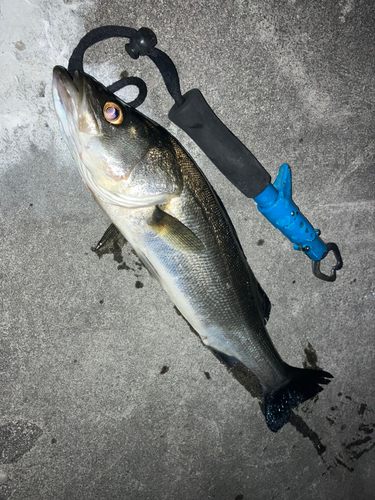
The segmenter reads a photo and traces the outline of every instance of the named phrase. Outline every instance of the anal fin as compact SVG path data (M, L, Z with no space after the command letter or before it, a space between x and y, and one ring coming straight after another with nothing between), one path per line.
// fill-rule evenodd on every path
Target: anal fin
M228 355L209 346L205 346L214 354L217 359L229 369L233 368L239 361L237 358Z

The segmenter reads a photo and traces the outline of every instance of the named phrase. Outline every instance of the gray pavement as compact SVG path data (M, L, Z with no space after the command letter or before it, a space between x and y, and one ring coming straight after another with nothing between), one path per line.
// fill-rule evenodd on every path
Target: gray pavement
M374 461L374 321L375 291L373 258L374 240L374 51L375 3L350 0L321 2L281 1L91 1L3 0L1 4L1 108L0 219L1 223L0 452L0 500L152 500L251 500L346 500L375 498ZM149 275L126 244L117 257L109 253L99 259L89 248L99 240L109 223L84 186L59 132L51 97L51 74L54 64L66 65L72 50L87 30L107 24L152 28L158 36L159 47L170 55L178 68L183 92L197 86L223 121L248 146L275 179L279 166L286 161L292 168L295 201L326 240L338 243L345 262L335 283L325 283L312 276L309 260L300 253L257 212L255 203L241 195L166 116L173 103L150 60L131 61L124 53L123 40L107 41L88 51L85 70L107 85L118 79L122 71L145 79L150 95L140 110L170 130L185 145L219 193L233 221L252 269L273 303L268 329L283 358L295 366L320 366L336 377L320 396L295 410L292 422L275 435L267 430L254 389L249 392L203 347L158 284Z

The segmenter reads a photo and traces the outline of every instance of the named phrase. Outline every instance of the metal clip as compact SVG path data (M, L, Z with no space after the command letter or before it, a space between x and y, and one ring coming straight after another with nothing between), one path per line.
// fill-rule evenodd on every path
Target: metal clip
M314 275L318 278L323 279L321 280L332 282L336 280L336 271L340 270L343 266L343 261L339 249L335 243L326 243L327 251L323 256L321 260L312 262L312 271ZM326 275L320 271L320 264L323 259L327 256L330 251L332 251L336 259L336 264L332 267L330 275Z

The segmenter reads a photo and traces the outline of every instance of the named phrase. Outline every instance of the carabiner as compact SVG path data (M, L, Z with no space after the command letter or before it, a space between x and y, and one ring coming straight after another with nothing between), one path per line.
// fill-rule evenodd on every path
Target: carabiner
M336 271L341 269L343 267L343 263L341 255L339 249L335 243L326 243L327 251L320 261L312 261L312 272L316 277L326 281L332 282L336 280ZM330 276L321 272L320 268L320 264L323 259L327 256L330 251L332 251L336 259L336 264L332 267Z

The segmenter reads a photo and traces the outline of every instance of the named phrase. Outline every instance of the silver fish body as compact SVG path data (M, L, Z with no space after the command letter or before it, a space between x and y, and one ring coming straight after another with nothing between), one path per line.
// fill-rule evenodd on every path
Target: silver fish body
M330 375L326 372L292 368L282 360L272 343L265 326L270 310L270 304L249 266L233 226L220 200L200 170L177 141L165 130L122 102L95 80L87 75L76 72L73 81L64 68L56 67L54 71L53 88L56 112L60 120L63 135L77 163L84 181L101 207L132 246L141 260L167 293L180 311L198 333L205 344L234 362L240 359L258 378L264 391L266 423L275 432L289 419L291 408L322 390L319 384L326 384Z

